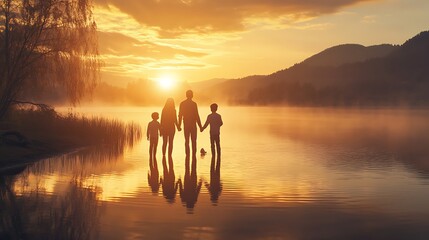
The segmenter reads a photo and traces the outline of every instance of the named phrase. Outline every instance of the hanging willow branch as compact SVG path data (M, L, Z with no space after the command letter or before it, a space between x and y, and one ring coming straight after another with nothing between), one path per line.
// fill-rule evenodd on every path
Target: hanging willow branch
M92 16L92 5L90 0L0 0L0 120L18 97L24 88L29 89L36 86L60 86L65 89L68 99L75 105L87 93L92 91L98 81L101 62L99 58L96 34L96 25Z

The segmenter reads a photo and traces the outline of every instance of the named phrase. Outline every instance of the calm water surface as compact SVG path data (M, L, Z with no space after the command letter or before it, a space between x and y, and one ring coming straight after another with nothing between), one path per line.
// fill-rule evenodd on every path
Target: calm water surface
M122 154L112 154L109 148L88 149L41 161L29 166L16 176L3 176L1 188L3 200L1 236L19 239L315 239L429 239L429 110L355 110L231 107L218 109L225 123L221 130L222 159L218 171L211 169L212 160L209 154L203 157L198 155L195 171L186 172L183 132L176 132L172 162L162 160L161 144L158 149L158 171L149 168L148 153L148 142L144 139ZM77 111L87 115L101 116L140 123L145 132L151 112L162 110L153 108L82 108ZM210 149L209 135L207 131L198 135L198 148ZM210 108L202 106L199 113L204 121Z

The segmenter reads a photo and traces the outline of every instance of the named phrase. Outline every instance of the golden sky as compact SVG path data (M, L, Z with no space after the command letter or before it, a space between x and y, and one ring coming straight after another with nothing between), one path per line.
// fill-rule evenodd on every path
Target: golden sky
M385 43L400 44L420 32L429 29L429 0L423 0L125 0L95 0L96 7L94 12L99 31L99 48L105 63L102 72L102 80L121 87L131 80L143 79L157 79L168 74L179 81L195 82L215 78L235 78L258 74L268 74L291 66L318 52L335 45L346 43L356 43L364 45L373 45Z

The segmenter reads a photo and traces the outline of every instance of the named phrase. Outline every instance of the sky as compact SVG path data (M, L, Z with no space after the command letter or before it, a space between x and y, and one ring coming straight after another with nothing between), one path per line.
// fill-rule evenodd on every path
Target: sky
M95 0L94 16L98 26L99 50L104 63L101 76L102 80L116 86L125 86L128 82L143 79L194 82L218 78L239 78L251 75L269 74L289 67L327 48L340 44L355 43L367 46L386 43L393 44L400 44L422 31L429 30L429 0L423 0L126 0Z

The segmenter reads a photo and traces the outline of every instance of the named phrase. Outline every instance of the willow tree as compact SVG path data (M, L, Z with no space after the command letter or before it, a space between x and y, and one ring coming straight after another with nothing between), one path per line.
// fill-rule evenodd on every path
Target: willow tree
M61 86L66 90L67 98L75 105L84 94L93 90L98 79L100 63L96 34L96 26L92 14L92 5L91 0L0 0L0 120L18 99L24 87L45 86Z

